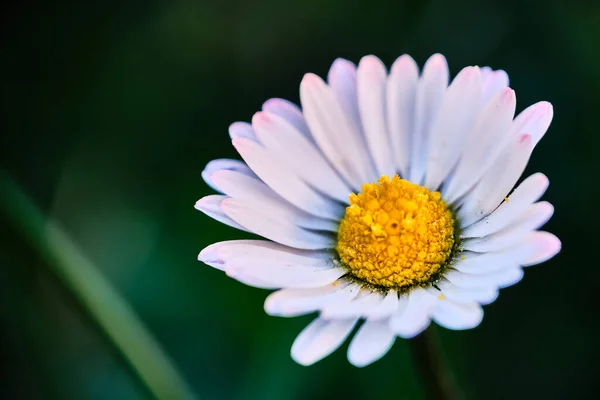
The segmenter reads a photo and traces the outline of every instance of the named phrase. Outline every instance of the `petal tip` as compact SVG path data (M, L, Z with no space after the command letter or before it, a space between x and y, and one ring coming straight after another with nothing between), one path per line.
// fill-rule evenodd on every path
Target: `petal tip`
M306 87L307 89L311 89L315 90L319 88L323 83L322 79L320 77L313 73L306 73L303 77L302 81L301 82L301 87Z
M363 57L362 57L359 63L359 68L362 64L363 66L371 68L378 67L384 63L376 56L374 55L367 55Z
M208 246L203 249L198 255L198 260L216 269L223 270L225 262L218 254L217 250L218 246L218 243L215 243Z
M253 126L257 125L259 126L262 124L266 124L270 122L270 118L267 112L262 111L258 111L253 115L252 120L252 124Z
M336 58L332 64L331 67L332 70L343 69L355 69L355 64L350 61L343 58Z
M395 73L400 73L405 72L410 73L410 72L414 73L418 76L418 69L419 69L417 64L413 58L407 54L403 54L395 60L391 67L391 71Z
M206 196L196 201L194 208L200 211L204 211L206 208L206 207L208 200L208 196Z
M429 65L439 67L447 67L447 61L445 57L441 54L440 53L436 53L432 55L431 55L427 61L426 60L426 65Z
M290 353L292 359L298 364L306 367L312 365L318 361L318 359L313 358L315 357L310 357L310 355L306 350L302 351L298 350L293 344Z

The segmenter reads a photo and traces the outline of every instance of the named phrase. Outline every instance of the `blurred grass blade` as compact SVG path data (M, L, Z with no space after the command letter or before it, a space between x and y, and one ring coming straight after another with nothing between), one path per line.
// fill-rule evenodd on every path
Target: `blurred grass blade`
M57 223L45 218L42 213L7 174L0 172L2 202L5 213L22 232L68 287L95 319L132 367L134 371L156 398L161 400L182 399L191 399L195 397L177 371L170 360L123 297L113 288L109 282L61 228Z

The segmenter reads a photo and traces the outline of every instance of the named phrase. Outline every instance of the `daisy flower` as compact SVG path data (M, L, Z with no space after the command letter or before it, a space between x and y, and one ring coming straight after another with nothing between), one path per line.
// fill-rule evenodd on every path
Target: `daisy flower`
M437 53L429 58L421 71L409 55L398 57L388 73L383 63L373 55L362 58L358 66L342 59L335 60L325 81L313 74L306 74L300 85L301 108L283 99L269 99L249 123L235 122L228 129L234 146L244 161L220 159L209 162L202 174L205 182L221 194L207 196L196 202L196 208L218 221L262 237L267 240L232 240L213 244L201 251L198 259L245 284L264 289L278 289L266 298L264 311L273 316L291 317L318 312L318 316L296 337L291 349L292 359L303 365L311 365L336 350L362 321L348 348L348 359L355 366L365 366L384 356L397 337L411 338L423 331L433 321L447 329L460 330L478 327L483 317L482 305L495 301L499 289L521 281L524 267L544 262L558 252L562 243L552 234L538 230L553 214L552 204L539 200L549 184L547 177L539 172L524 179L514 190L533 150L549 126L554 111L548 102L535 103L515 117L516 98L504 71L470 66L462 69L450 84L446 59Z

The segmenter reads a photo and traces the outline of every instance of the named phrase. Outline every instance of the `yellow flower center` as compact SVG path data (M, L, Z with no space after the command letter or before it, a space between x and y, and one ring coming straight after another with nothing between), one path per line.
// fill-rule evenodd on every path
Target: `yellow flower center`
M449 258L454 244L454 219L451 211L442 200L439 192L432 192L425 188L400 178L396 175L390 178L384 175L377 182L363 185L361 193L349 195L349 205L339 227L337 249L341 262L350 268L353 275L374 285L400 289L428 282Z

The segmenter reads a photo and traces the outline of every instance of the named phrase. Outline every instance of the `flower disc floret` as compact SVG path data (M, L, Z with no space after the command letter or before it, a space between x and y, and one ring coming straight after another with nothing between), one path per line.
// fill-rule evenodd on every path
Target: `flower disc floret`
M439 192L433 192L421 186L414 184L395 175L391 178L383 175L377 182L363 185L361 193L349 195L350 203L340 224L338 235L337 250L341 262L349 268L352 275L373 285L391 288L403 289L429 282L443 266L451 255L455 240L454 221L452 212L442 199Z

